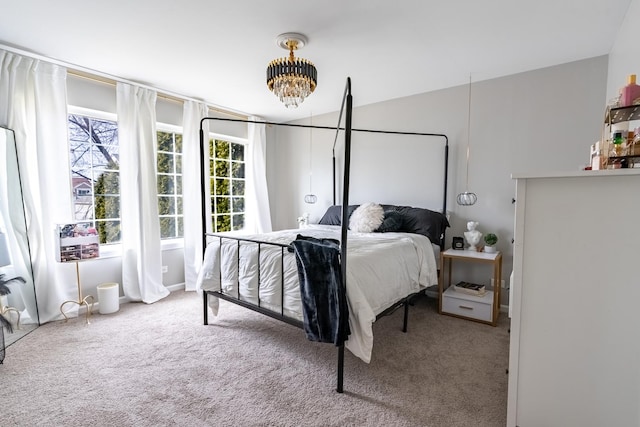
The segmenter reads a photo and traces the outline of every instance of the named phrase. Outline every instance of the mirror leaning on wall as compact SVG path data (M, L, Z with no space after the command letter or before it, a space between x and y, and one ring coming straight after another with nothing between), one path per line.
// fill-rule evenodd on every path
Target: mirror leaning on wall
M22 190L14 132L10 129L0 127L0 276L0 282L6 285L11 293L0 297L0 314L11 323L13 332L3 330L5 347L7 347L39 326L39 321L28 238L27 233Z

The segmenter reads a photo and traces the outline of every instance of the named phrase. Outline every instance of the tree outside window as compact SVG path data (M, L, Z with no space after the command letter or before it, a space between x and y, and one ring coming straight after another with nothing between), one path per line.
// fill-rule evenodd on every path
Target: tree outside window
M210 139L209 148L209 156L211 195L212 231L219 232L244 229L245 215L245 148L243 144L217 139Z
M162 239L168 239L181 238L184 236L183 213L182 178L182 135L174 132L157 131L157 184L159 215L161 236Z
M90 222L98 231L101 244L116 243L120 241L120 201L118 129L116 121L78 114L69 114L68 119L70 161L72 180L72 189L75 220L79 222Z

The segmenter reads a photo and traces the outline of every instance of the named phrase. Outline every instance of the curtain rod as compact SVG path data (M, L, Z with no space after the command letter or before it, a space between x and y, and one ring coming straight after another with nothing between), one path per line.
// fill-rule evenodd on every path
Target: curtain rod
M211 103L190 97L185 96L151 86L128 80L84 67L48 57L0 43L0 48L17 54L52 63L67 68L67 73L77 77L84 78L98 82L115 85L118 82L125 83L156 91L159 97L169 100L180 102L188 101L201 102L205 104L208 109L219 113L243 118L247 118L251 115L237 111L228 110Z
M68 69L66 74L76 77L85 79L93 82L97 82L106 84L112 86L116 86L117 81L112 79L101 76L96 75L92 75L81 71ZM175 96L170 95L162 93L158 93L157 95L159 99L160 98L168 100L182 103L184 100Z

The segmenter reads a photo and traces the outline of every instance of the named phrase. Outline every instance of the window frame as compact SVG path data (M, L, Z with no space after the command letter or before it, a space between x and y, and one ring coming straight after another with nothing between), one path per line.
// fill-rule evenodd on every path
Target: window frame
M248 163L247 154L250 142L248 138L244 138L212 132L209 132L207 142L209 144L211 140L220 140L232 143L243 145L244 149L243 161L245 169L244 177L242 179L244 182L244 191L243 195L244 203L244 209L242 213L245 216L243 228L234 230L232 227L232 232L244 232L246 228L246 216L247 212L246 207L246 200L247 196L246 193L247 183L246 178ZM214 194L215 188L211 188L209 184L209 206L212 207L213 198L217 196ZM211 232L216 232L213 227L213 216L217 214L210 208L209 217L209 223L211 227ZM209 167L208 174L210 175L206 178L210 181L214 177ZM234 214L232 201L230 201L231 213L231 217ZM204 153L209 153L209 148L208 146ZM208 157L208 164L210 164L211 159ZM233 194L228 197L232 198ZM231 163L234 160L230 159Z
M182 146L183 150L180 154L182 161L182 167L180 175L183 179L184 161L183 163L184 155L184 127L164 123L156 122L156 139L158 132L163 132L176 134L180 134L182 137ZM184 247L184 234L182 237L166 238L160 238L162 249L172 249ZM183 190L180 194L183 201L182 219L184 224L184 192ZM156 162L159 154L157 147L157 140L156 142ZM182 182L182 189L184 190L184 179ZM159 173L156 169L156 178ZM159 213L158 221L160 221L160 215ZM184 230L184 225L183 226L183 232Z
M231 143L239 144L244 146L244 159L245 171L244 178L240 178L245 182L245 188L243 197L245 204L242 213L245 217L245 226L241 229L233 231L243 231L246 226L246 216L247 212L246 207L246 182L246 172L250 159L246 158L250 142L247 138L240 137L212 132L208 132L208 141L212 139L222 140ZM92 117L97 119L108 120L118 123L118 119L117 114L105 111L67 104L67 116L71 114L87 116ZM121 256L122 246L122 241L117 243L101 244L100 252L102 258L117 257ZM183 152L180 154L184 155L184 127L158 122L156 122L156 132L169 132L181 134L183 138ZM184 236L170 239L161 239L161 250L180 249L184 247ZM209 190L209 202L215 196L213 187ZM70 178L72 177L71 166L69 162L68 167L68 171ZM210 211L211 221L216 212ZM156 159L158 153L156 144ZM232 208L231 212L232 216L234 212ZM184 209L183 211L183 222L184 220ZM67 128L68 126L68 117L67 119ZM184 199L184 192L182 195ZM184 168L184 162L182 166ZM211 177L211 171L209 173Z
M69 115L80 115L102 120L114 121L119 127L117 114L115 113L67 104L66 119L67 132L69 127ZM100 258L107 258L121 256L122 248L122 241L104 244L100 242ZM73 175L69 155L69 162L67 165L70 182L71 186ZM67 151L70 152L70 135L67 135ZM74 215L74 222L82 222L76 220ZM118 150L120 147L118 138ZM74 209L72 200L72 210ZM121 217L117 219L121 222Z
M68 115L81 115L103 120L109 120L118 123L117 114L104 111L71 105L67 105L67 128L68 126ZM100 258L120 257L122 253L122 242L115 242L117 243L100 244ZM179 249L184 247L184 237L168 239L161 239L161 250ZM179 126L156 122L156 131L178 133L182 135L184 145L184 137L183 128ZM71 165L69 161L67 166L70 179L72 176ZM156 147L156 157L157 155L157 145ZM70 144L68 139L67 144Z

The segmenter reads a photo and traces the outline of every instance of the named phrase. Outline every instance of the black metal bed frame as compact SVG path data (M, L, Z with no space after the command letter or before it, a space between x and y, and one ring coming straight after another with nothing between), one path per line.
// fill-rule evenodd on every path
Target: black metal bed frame
M442 212L446 214L447 198L448 163L448 138L445 134L410 132L388 131L352 128L352 107L351 80L348 76L346 81L337 127L305 125L225 118L205 117L201 119L200 124L201 188L202 229L205 231L202 243L204 253L208 242L207 237L218 238L221 251L223 239L237 241L238 270L240 266L239 257L242 244L254 244L258 246L258 305L242 300L240 296L239 271L237 275L238 283L236 296L230 295L223 291L221 279L219 291L203 291L203 316L204 324L208 325L208 299L209 295L228 301L297 327L303 328L303 321L284 315L284 252L289 250L292 246L278 243L206 232L209 219L206 210L206 202L208 195L205 190L205 137L203 127L203 123L208 120L251 123L258 123L270 125L318 129L335 130L336 134L333 147L333 203L336 204L336 167L335 148L340 130L344 132L344 159L343 194L342 206L349 206L349 194L351 147L351 132L365 132L404 135L431 136L444 138L444 190ZM261 306L259 294L260 284L260 253L263 245L268 245L280 247L281 253L281 309L280 313ZM407 331L408 317L408 309L411 301L419 292L407 296L386 309L376 316L376 320L394 312L404 305L403 333ZM337 385L335 390L339 393L343 393L344 362L344 342L338 348ZM347 254L348 209L342 208L340 254ZM342 292L346 293L347 257L341 255ZM345 117L345 126L341 127L343 112ZM444 240L442 237L439 245L443 248ZM222 264L220 264L220 275L222 275Z

